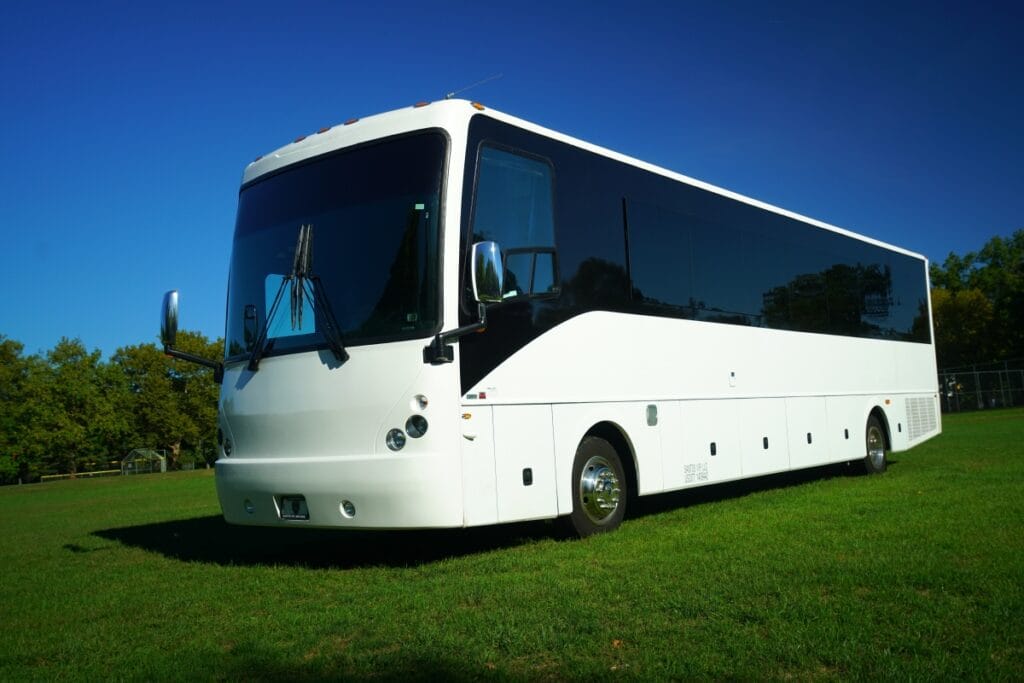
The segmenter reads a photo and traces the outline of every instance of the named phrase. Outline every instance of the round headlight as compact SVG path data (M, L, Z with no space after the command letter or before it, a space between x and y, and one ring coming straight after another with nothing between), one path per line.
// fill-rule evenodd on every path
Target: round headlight
M389 449L393 451L398 451L402 449L406 442L406 436L400 429L394 428L389 431L386 436L386 444Z
M422 415L412 415L407 421L405 425L406 431L409 437L414 438L418 438L424 435L428 428L428 422Z
M223 448L225 456L230 457L233 449L233 445L230 439L225 439L224 441Z

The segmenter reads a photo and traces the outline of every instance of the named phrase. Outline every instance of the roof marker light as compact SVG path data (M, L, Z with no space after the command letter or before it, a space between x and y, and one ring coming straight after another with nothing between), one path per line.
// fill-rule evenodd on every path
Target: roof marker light
M430 102L424 101L420 101L413 105L415 109L416 108L419 108L424 107L430 104Z
M316 134L322 134L328 131L333 127L331 126L327 126L329 127L324 127L318 130Z
M485 110L485 106L478 102L471 102L471 106L480 111L484 111Z
M347 126L355 123L359 121L359 118L352 118L348 120L347 120L342 124L346 126Z
M305 135L303 135L298 137L292 142L294 143L298 143L302 141L308 137Z

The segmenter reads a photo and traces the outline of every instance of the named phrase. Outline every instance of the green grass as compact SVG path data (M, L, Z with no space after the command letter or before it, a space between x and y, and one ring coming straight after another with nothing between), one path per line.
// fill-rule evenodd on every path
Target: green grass
M362 534L232 528L222 523L209 472L73 481L0 489L0 679L174 679L435 678L556 679L777 678L1024 679L1024 410L946 417L943 436L895 458L887 474L876 477L851 476L840 466L648 499L617 533L577 542L557 541L545 524L441 532Z

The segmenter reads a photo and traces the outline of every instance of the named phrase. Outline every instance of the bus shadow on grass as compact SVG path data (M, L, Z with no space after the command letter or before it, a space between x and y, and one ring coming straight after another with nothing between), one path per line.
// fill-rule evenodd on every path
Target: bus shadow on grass
M397 531L360 531L323 529L231 526L218 515L94 531L93 535L183 561L230 565L294 566L312 568L350 569L375 566L408 567L432 563L441 560L512 548L536 541L565 538L561 528L551 521L515 523L464 529ZM695 505L743 497L758 492L791 487L838 477L858 476L863 470L857 465L838 464L765 476L644 497L633 500L626 519L641 518Z
M252 527L229 525L218 515L94 531L93 535L186 562L201 562L224 565L269 565L345 569L378 566L405 567L422 565L445 559L509 548L553 537L551 523L523 523L465 529L402 531L362 531L319 529Z
M681 508L724 500L740 498L755 493L788 488L835 478L866 476L862 464L858 462L843 462L755 477L722 483L708 485L637 498L627 515L627 519L649 516ZM898 463L889 456L888 463L890 467Z

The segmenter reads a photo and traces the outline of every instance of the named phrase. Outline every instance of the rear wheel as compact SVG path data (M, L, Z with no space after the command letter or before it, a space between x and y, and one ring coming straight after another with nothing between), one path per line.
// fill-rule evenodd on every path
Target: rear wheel
M868 418L865 435L866 441L866 454L863 462L865 469L868 474L882 473L886 470L887 462L885 435L881 422L874 414Z
M599 437L589 436L584 438L577 449L572 474L573 496L573 509L567 520L572 534L581 537L613 530L618 527L624 516L627 500L627 484L620 456L609 442Z

